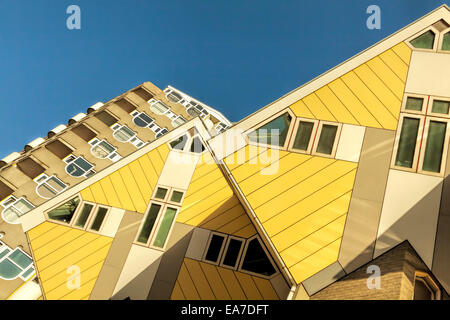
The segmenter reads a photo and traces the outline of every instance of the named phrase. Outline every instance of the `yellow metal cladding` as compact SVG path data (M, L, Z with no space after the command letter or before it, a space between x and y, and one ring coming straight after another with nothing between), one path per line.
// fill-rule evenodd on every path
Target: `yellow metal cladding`
M205 152L198 163L195 170L178 216L177 221L183 223L238 236L240 237L247 238L257 233L245 211L229 185L222 172L214 160L209 152Z
M224 160L248 201L297 283L301 282L337 260L357 167L356 163L289 152L272 150L249 145ZM233 163L237 157L245 158L245 163ZM272 156L268 157L271 152Z
M395 130L397 126L411 55L411 49L402 42L326 85L293 104L290 107L297 116L302 117L380 128Z
M144 213L149 202L168 154L170 150L166 143L125 166L121 168L80 192L83 200L89 201L135 212Z
M186 258L185 258L181 268L171 296L171 300L247 300L278 300L279 298L276 293L269 280L209 264Z
M36 266L44 293L47 300L88 300L107 255L113 239L108 237L72 228L49 222L45 222L29 231L28 235L33 253ZM77 282L69 278L74 275L70 267L74 266L80 270L80 286L78 290L75 286Z

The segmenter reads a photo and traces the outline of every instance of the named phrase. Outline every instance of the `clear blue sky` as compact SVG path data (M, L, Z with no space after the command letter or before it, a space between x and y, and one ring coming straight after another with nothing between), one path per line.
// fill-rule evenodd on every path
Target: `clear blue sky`
M151 81L162 89L169 84L220 110L232 121L237 121L354 55L439 6L444 1L426 0L323 0L319 1L299 0L268 1L264 0L235 0L219 1L197 0L70 0L16 0L12 1L0 0L0 96L2 137L0 151L0 159L13 151L20 151L26 143L38 137L46 135L48 131L98 101L106 101L145 81ZM367 30L366 25L366 7L374 3L381 7L381 30ZM66 7L76 3L81 9L81 30L67 30L66 25Z

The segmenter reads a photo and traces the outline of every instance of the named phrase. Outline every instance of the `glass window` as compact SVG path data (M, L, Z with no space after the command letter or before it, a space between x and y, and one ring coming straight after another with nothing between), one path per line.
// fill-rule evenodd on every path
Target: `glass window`
M324 124L323 124L316 150L317 153L326 154L331 155L333 150L335 140L338 127L334 125Z
M449 101L445 101L435 100L434 99L431 112L434 113L445 114L446 116L449 112L450 103Z
M78 157L67 164L66 169L67 173L75 177L79 177L84 175L87 177L90 171L93 167L93 165L92 165L81 157Z
M134 117L133 121L137 126L142 127L146 127L153 122L153 119L151 118L146 114L142 112L135 117Z
M90 229L94 231L99 231L102 224L106 216L108 209L104 207L99 207L96 214L93 222L91 225Z
M161 248L163 248L170 230L173 222L175 218L177 210L175 208L167 207L163 217L158 231L154 240L153 245L154 246Z
M49 219L55 220L67 223L70 223L75 212L80 202L80 201L79 197L75 197L62 205L48 212L48 215Z
M163 200L165 199L168 189L164 188L158 187L156 192L155 194L155 198Z
M84 228L89 217L94 206L91 204L85 203L83 206L75 224L75 226L82 228Z
M298 128L297 133L294 140L293 148L298 150L307 151L310 141L312 134L312 132L314 127L314 123L312 122L301 121L299 124Z
M439 173L441 169L441 164L444 144L447 126L448 125L444 122L435 121L431 120L429 124L428 134L427 139L424 157L423 163L422 170L426 171L435 172Z
M46 179L38 185L36 190L38 195L42 197L42 198L49 199L60 193L62 191L67 187L62 181L57 178L53 176L51 177Z
M139 234L137 241L145 244L148 240L154 225L156 221L156 219L161 208L161 205L156 204L152 203L146 217L142 228Z
M205 148L201 141L199 137L194 137L191 144L190 151L194 153L201 153L206 150L205 149Z
M427 49L433 49L435 34L433 31L429 30L411 41L410 42L412 46L416 48Z
M245 254L241 269L251 272L264 275L269 276L275 273L276 271L273 266L266 254L259 241L256 237L255 239L250 240L248 244L247 250Z
M423 98L411 97L407 97L407 100L405 105L405 109L408 110L418 111L422 111L423 102Z
M171 145L172 149L181 150L183 150L188 140L188 136L186 134L170 142L170 147Z
M162 114L166 113L169 109L170 108L161 102L159 101L156 102L151 104L150 106L150 110L153 112L157 114Z
M100 158L102 159L107 157L116 150L115 147L114 147L107 142L103 140L99 142L91 149L91 152L95 157Z
M417 136L419 128L420 120L415 118L404 117L400 135L400 137L395 163L396 167L397 166L412 168L414 160L415 149L417 140Z
M223 265L229 266L234 268L236 265L238 261L239 254L241 250L243 243L243 241L238 239L230 238L227 250L223 260Z
M16 200L13 196L9 201L5 202L2 204L5 208L2 213L2 216L4 220L8 223L13 224L17 224L20 222L19 219L22 215L28 212L34 208L34 206L26 200L22 198Z
M280 146L284 146L287 136L291 122L292 118L289 113L285 113L277 118L262 126L256 130L248 134L249 140L255 142L264 144Z
M113 135L115 139L121 142L127 142L133 137L137 134L134 132L126 126L122 126L114 132Z
M442 49L442 50L449 51L450 51L450 32L448 33L447 33L443 36Z
M171 202L180 203L184 193L179 191L175 191L175 189L172 193L170 200Z
M175 127L177 127L187 122L188 121L183 118L183 117L180 116L178 117L172 121L172 125Z
M180 101L182 98L182 96L176 92L173 91L171 92L167 95L168 100L176 103Z
M206 254L204 259L215 263L216 262L218 261L219 257L225 238L224 236L213 234Z
M8 258L15 263L20 267L23 269L25 269L29 267L32 263L32 259L27 255L20 250L19 249L15 249L9 256Z

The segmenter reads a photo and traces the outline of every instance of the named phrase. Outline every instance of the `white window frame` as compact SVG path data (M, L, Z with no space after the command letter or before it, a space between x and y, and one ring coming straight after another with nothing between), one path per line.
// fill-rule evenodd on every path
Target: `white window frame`
M13 249L1 241L0 242L0 253L6 251L4 250L8 250L8 252L4 257L0 258L0 262L4 261L4 260L8 259L8 261L14 265L19 269L22 270L16 277L12 279L8 279L1 276L0 275L0 279L7 281L12 281L18 278L23 279L21 280L26 281L30 279L34 276L36 275L36 267L35 269L33 258L30 256L24 251L21 248L17 247ZM16 250L21 252L29 258L32 260L31 264L27 266L26 270L20 266L15 262L11 259L8 257ZM31 268L34 270L29 275L25 277L24 274Z
M434 101L438 101L449 102L450 104L450 98L446 98L434 96L430 96L429 105L427 115L428 116L443 118L449 118L450 120L450 107L449 109L449 113L445 114L432 112L432 109Z
M258 235L254 235L246 240L244 247L237 270L237 271L264 278L266 279L270 279L276 276L279 272L279 270L277 266L271 256L265 245L261 239ZM275 273L270 276L268 276L261 274L256 273L246 270L242 269L243 262L248 249L249 244L249 242L256 238L258 240L261 247L264 251L271 264L275 271Z
M76 178L80 178L82 177L87 178L92 175L96 173L94 169L94 165L88 161L82 156L78 156L78 157L72 154L71 154L62 160L66 163L66 165L65 170L67 174L71 176ZM75 176L69 173L67 169L67 168L70 164L74 164L75 165L83 171L85 173L79 176ZM73 162L78 159L79 158L80 158L86 162L90 165L91 165L91 168L87 171L76 164Z
M407 39L405 42L411 49L416 51L431 52L437 52L438 46L439 41L440 43L440 33L435 27L431 26L427 28L426 28ZM428 49L418 48L414 47L410 42L425 33L430 30L435 33L435 36L434 41L432 49Z
M110 214L111 207L101 204L99 204L87 201L81 200L80 196L80 203L77 208L75 212L69 225L77 229L87 231L98 234L101 234L104 226ZM85 204L91 205L93 206L83 227L76 226L76 222L80 215ZM92 229L92 225L97 215L100 208L104 208L108 210L107 211L100 227L98 231Z
M147 114L145 112L137 111L139 110L135 110L130 113L130 114L133 118L133 123L138 127L144 128L148 128L150 125L155 123L155 120ZM136 124L135 119L137 118L142 114L143 114L151 119L152 121L147 124L147 125L143 127ZM140 119L143 121L145 120Z
M121 143L130 143L136 147L136 148L140 148L144 146L145 144L142 140L138 138L137 133L129 128L129 127L125 125L121 125L120 123L117 123L113 125L112 124L111 129L114 131L113 134L112 134L115 140ZM116 138L115 133L119 131L124 128L126 128L134 133L134 135L130 137L127 141L122 141Z
M439 37L438 45L437 48L437 52L440 53L446 53L446 54L450 53L450 50L442 50L443 39L444 39L445 34L450 33L450 27L440 32Z
M414 279L413 288L415 287L415 283L416 281L420 281L424 283L429 290L431 291L433 298L432 300L440 300L441 298L441 291L439 287L436 283L427 272L417 271L415 273Z
M416 94L405 94L404 97L403 102L402 100L401 112L403 112L420 115L425 115L427 110L426 111L428 104L428 96L424 95ZM420 111L418 111L406 109L407 98L410 98L408 97L414 98L418 98L423 99L422 110Z
M220 262L219 266L233 270L237 270L241 260L243 256L242 255L246 243L245 239L231 235L229 235L227 241L226 239L226 244L223 250L222 256L219 260ZM241 247L238 254L235 265L233 266L225 265L224 262L231 240L236 240L241 242Z
M293 128L292 131L288 147L288 150L291 151L306 154L311 154L312 152L313 146L317 137L319 124L320 121L316 119L311 119L299 117L295 119L295 123ZM306 122L313 123L313 128L311 134L310 140L308 145L307 150L302 150L294 148L294 144L297 133L300 123L301 122Z
M314 155L331 158L335 158L336 153L338 145L340 138L342 128L342 124L340 123L325 121L319 121L319 123L316 134L314 140L314 142L311 154ZM322 131L322 129L324 125L329 125L336 126L337 128L336 134L333 145L331 154L326 154L317 152L317 149L320 138Z
M159 100L157 100L152 98L148 101L150 110L152 112L159 115L164 115L168 113L171 109L169 108L171 107L167 105L163 102ZM167 108L164 112L162 112L158 109L155 107L153 107L153 106L158 103L161 103L163 106Z
M11 195L0 202L0 204L3 208L2 212L1 214L2 218L6 223L15 225L16 224L20 224L20 217L27 213L28 212L34 209L35 207L33 204L23 197L17 198L15 196ZM14 210L20 213L19 218L16 222L9 222L9 221L5 219L4 212L10 208L14 208ZM23 201L27 203L31 208L30 210L23 212L19 209L16 206L16 204L21 201Z
M116 162L122 158L118 153L116 147L108 142L108 141L104 139L100 140L99 138L94 138L88 142L92 147L91 147L90 151L93 156L99 159L108 159L114 162ZM100 148L104 151L110 153L104 157L100 157L98 156L93 152L94 148ZM102 142L107 144L113 148L114 150L109 152L101 146Z
M46 175L48 174L43 173L34 179L34 180L37 184L35 191L37 195L44 199L50 199L54 197L49 198L42 196L38 191L39 187L40 187L45 184L46 184L47 187L55 192L55 196L65 191L68 187L66 183L65 183L54 175L50 176ZM51 179L55 179L65 186L59 191L58 191L49 184L48 183L49 179L50 181Z
M180 116L177 116L171 123L174 128L178 127L186 123L187 121L184 117ZM179 123L176 121L181 121L181 123Z

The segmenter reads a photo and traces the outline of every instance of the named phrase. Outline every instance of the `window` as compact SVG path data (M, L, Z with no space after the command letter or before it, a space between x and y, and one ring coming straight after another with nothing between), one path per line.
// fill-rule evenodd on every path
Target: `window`
M41 174L46 170L41 165L32 159L31 158L27 158L17 163L17 167L26 175L30 178L33 179Z
M270 276L277 272L273 263L269 258L267 252L263 247L258 237L254 237L247 241L246 247L244 250L244 255L241 264L240 269L249 272L254 273L259 275Z
M107 158L115 162L121 159L122 157L116 152L116 148L110 144L105 140L99 140L95 138L91 141L88 143L92 145L91 152L94 156L100 159L104 159Z
M295 129L294 127L295 136L293 140L291 148L304 153L311 153L314 139L317 129L318 125L318 121L315 121L307 119L300 119L296 124Z
M446 51L450 51L450 32L448 32L443 35L441 50Z
M177 118L172 121L172 125L173 127L177 127L187 122L188 121L181 116L178 116Z
M12 194L14 192L12 188L11 188L6 184L4 182L0 181L0 201L1 201Z
M67 163L67 165L65 169L68 174L75 177L86 177L86 178L94 174L95 172L93 169L94 166L87 161L82 157L76 157L72 155L71 155L63 160Z
M97 136L97 135L93 130L89 129L86 125L82 124L80 124L72 129L73 134L74 133L87 142L88 142Z
M393 167L403 170L414 172L418 172L441 176L443 173L445 161L442 160L446 157L449 134L449 123L450 101L442 98L413 95L407 95L404 100L398 128L397 132L397 136L394 148Z
M55 141L49 143L45 145L46 150L47 149L60 159L63 159L73 152L71 151L74 151L70 148L64 143L59 140L55 140Z
M153 123L155 121L145 113L143 112L136 111L132 113L133 119L133 121L137 126L142 127L146 127Z
M106 126L110 127L118 121L116 118L106 111L102 111L100 112L95 114L95 117L105 124Z
M118 141L124 143L128 142L133 144L135 147L139 148L143 146L144 142L138 138L137 139L136 133L126 126L124 125L116 124L112 126L112 130L114 130L113 137Z
M2 212L2 217L5 222L12 224L19 224L20 222L19 217L28 212L35 207L29 202L26 199L22 198L17 199L13 196L9 196L9 197L2 201L0 204L4 209Z
M150 109L153 113L158 114L164 114L170 110L170 108L166 105L160 101L152 100L154 101L150 101Z
M414 288L414 295L413 300L440 300L440 292L439 288L430 276L426 273L417 271L415 275Z
M43 174L34 179L35 181L38 185L36 188L36 193L41 197L45 199L49 199L60 193L66 189L67 187L63 182L54 176L49 177L45 174Z
M153 98L153 95L149 92L143 88L141 87L132 91L133 92L144 100L147 101L148 101Z
M248 137L250 141L266 145L278 146L283 147L286 141L292 119L292 116L288 113L284 113L284 114L271 121L248 134Z
M227 244L225 249L222 261L222 265L234 269L236 269L239 261L239 258L242 252L244 245L244 241L241 239L230 236L228 239Z
M33 261L31 257L19 248L12 250L8 245L3 244L0 240L0 279L7 280L13 280L19 277L25 281L29 279L35 275L35 270L33 266Z
M224 246L226 237L223 235L215 233L211 233L211 235L207 248L208 248L205 253L204 260L205 260L212 263L217 264L218 262Z
M168 100L172 102L177 103L182 100L182 96L176 92L174 91L170 91L166 96Z
M428 30L419 36L410 41L411 45L415 48L424 49L433 49L434 47L434 42L436 34L431 30Z
M53 209L47 213L47 215L49 219L61 222L68 224L71 222L76 210L78 207L80 203L80 199L78 196Z
M158 249L164 249L171 230L172 230L176 217L184 195L184 191L174 189L170 187L166 187L158 186L155 191L148 209L135 242Z
M169 145L172 149L199 154L203 153L206 149L199 136L197 135L196 134L193 138L191 134L191 133L188 132L177 138L168 143L170 144ZM194 133L195 135L195 130Z
M336 150L337 146L337 142L340 131L341 126L336 124L326 123L321 121L319 124L318 133L319 138L317 139L313 148L313 154L329 155L334 157Z

